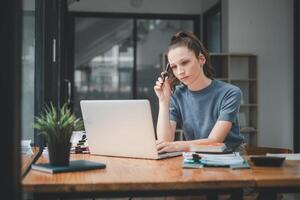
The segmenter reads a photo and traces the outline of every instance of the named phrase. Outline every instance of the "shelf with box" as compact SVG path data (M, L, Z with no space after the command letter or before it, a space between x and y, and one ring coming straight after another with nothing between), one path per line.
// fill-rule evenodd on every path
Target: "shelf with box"
M240 131L243 135L247 144L253 145L257 145L258 115L257 88L257 56L250 54L223 53L222 53L210 53L211 58L211 62L213 67L215 71L215 78L222 81L230 83L237 86L241 89L243 95L242 96L241 105L239 115Z

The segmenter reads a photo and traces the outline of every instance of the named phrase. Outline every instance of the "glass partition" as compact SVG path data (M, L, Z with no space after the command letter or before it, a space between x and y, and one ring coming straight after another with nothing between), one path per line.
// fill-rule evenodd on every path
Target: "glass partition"
M21 122L22 128L22 140L31 140L31 143L33 143L34 134L34 130L32 125L34 118L34 84L35 76L34 78L35 72L35 20L34 1L28 2L26 4L24 2L23 15L22 38L22 99L22 118Z
M86 17L84 18L76 18L75 23L75 55L74 84L75 88L74 97L74 111L79 114L80 110L79 102L83 99L129 99L133 98L133 90L132 86L133 72L133 35L133 20L124 19L94 18Z
M33 123L34 119L35 87L35 9L34 0L30 1L23 1L22 27L22 41L21 48L22 46L21 63L21 102L21 133L20 137L22 141L21 142L21 174L24 174L26 172L25 168L30 167L28 161L33 154L31 146L34 142L34 134ZM29 194L25 192L22 192L22 199L29 199Z
M125 18L115 18L99 17L81 16L75 18L75 42L74 65L74 105L74 112L81 116L79 100L98 99L146 99L150 100L154 124L156 124L158 109L156 96L153 89L156 80L160 74L164 60L164 53L167 46L172 35L179 31L193 31L194 23L194 19L159 19Z

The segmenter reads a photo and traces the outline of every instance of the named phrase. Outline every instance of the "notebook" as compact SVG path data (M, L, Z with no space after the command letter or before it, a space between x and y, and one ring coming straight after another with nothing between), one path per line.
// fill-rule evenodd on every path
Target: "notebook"
M223 153L225 151L226 147L227 146L223 143L214 143L210 144L206 144L194 145L190 145L190 151L197 152L219 153Z
M51 173L68 172L79 171L95 169L101 169L106 167L107 166L103 163L94 162L86 160L73 160L75 161L70 161L70 164L67 166L53 166L48 163L34 164L30 165L33 170L37 170L42 172Z
M175 152L160 154L159 155L156 146L156 141L152 117L150 106L150 102L147 100L82 100L80 103L85 128L89 146L90 153L97 155L137 158L154 159L159 159L181 155L182 155L182 152Z

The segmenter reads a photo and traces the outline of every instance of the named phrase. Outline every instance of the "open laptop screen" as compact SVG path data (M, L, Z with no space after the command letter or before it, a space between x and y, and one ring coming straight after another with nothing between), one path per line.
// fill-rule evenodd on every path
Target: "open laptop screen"
M91 154L127 157L140 158L159 159L156 147L154 130L150 106L150 102L147 100L84 100L80 102L85 127L88 140L89 147Z

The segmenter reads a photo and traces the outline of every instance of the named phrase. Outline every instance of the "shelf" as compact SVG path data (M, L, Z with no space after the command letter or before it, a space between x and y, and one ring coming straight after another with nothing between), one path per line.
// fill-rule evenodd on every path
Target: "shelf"
M241 107L257 107L259 105L255 104L241 104Z
M254 81L258 81L255 79L227 79L231 82L245 82Z
M245 104L257 104L257 83L254 81L248 81L245 80L241 81L230 81L231 84L235 85L241 89L243 95L242 99L243 99L242 103Z
M214 78L221 81L227 82L230 81L226 78Z
M249 82L253 81L254 82L258 80L254 79L232 79L224 77L215 77L215 79L228 82Z
M223 56L238 57L253 57L257 56L255 54L247 53L210 53L210 56L214 57L215 56L220 56L225 57Z
M256 133L257 131L257 129L253 127L240 127L240 132L243 133Z
M255 131L240 131L241 134L256 134L257 133L256 129Z
M241 104L239 112L239 119L240 131L245 138L245 142L251 145L257 145L258 125L258 114L257 79L257 56L253 54L241 53L215 53L211 54L210 53L212 66L214 68L215 72L216 79L229 83L236 86L240 88L242 95Z

